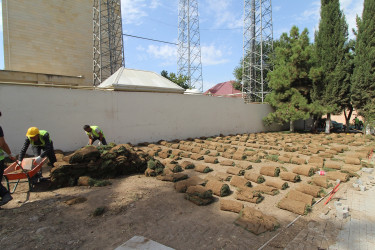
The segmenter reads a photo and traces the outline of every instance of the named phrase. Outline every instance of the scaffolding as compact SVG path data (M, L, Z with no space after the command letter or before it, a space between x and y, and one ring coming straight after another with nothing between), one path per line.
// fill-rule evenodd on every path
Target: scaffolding
M125 59L124 55L122 31L121 8L121 0L94 0L93 11L93 86L97 86L114 73L121 67L125 65L124 61Z
M244 0L244 28L243 59L242 94L245 102L264 102L265 97L270 91L267 81L267 74L272 68L270 61L270 56L273 49L273 36L272 13L272 7L271 0Z
M203 81L202 72L201 55L200 40L199 25L198 2L197 0L179 0L178 31L178 75L188 76L188 84L189 88L196 88L203 92Z

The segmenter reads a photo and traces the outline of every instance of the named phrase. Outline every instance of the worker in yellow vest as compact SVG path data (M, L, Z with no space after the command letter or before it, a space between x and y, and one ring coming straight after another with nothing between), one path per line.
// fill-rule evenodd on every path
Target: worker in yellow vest
M22 161L24 158L27 150L30 144L32 145L32 150L35 156L37 157L34 162L35 164L39 164L42 160L43 158L47 156L49 160L49 164L53 167L53 164L57 161L56 158L55 154L52 140L50 138L49 133L45 130L40 130L36 127L31 127L27 130L25 142L19 155L19 161L23 162ZM40 152L43 150L43 153Z
M107 144L103 131L97 126L84 125L83 128L88 136L89 138L89 140L88 145L92 145L96 140L99 140L103 145L107 145Z
M1 199L0 202L0 206L4 205L13 199L9 192L1 183L2 178L4 173L5 165L4 163L5 157L4 153L6 153L11 160L15 162L16 159L12 154L10 149L4 138L4 134L1 125L0 127L0 195ZM0 115L1 117L1 113L0 111Z

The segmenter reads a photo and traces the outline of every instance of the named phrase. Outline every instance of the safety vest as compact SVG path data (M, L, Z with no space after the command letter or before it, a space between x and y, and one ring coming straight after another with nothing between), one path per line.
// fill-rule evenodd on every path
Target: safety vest
M5 158L4 152L1 148L0 150L0 161L4 160Z
M45 140L44 142L43 136L47 133L49 132L45 130L39 130L39 139L41 143L41 144L36 145L37 146L44 146L45 144ZM32 145L35 145L35 144L33 140L32 141L31 137L28 137L29 140ZM50 141L52 140L50 139L49 139Z
M90 126L91 130L92 128L91 132L87 132L86 130L86 133L87 135L92 137L99 138L100 136L96 131L96 129L99 129L100 133L102 133L104 139L105 137L103 131L97 126Z

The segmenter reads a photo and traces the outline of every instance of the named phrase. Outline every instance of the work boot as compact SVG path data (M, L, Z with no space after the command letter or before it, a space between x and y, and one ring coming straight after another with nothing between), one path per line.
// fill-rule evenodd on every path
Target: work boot
M13 199L13 198L10 194L9 192L7 193L3 196L1 201L0 202L0 206L7 204L7 203Z

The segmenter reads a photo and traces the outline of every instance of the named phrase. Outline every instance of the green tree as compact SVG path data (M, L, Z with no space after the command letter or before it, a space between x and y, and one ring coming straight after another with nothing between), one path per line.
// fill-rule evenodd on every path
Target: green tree
M351 98L354 106L364 118L366 123L375 123L375 35L375 21L374 17L375 9L375 0L365 0L362 18L357 17L357 27L358 29L355 48L354 67L353 77L352 94Z
M188 89L189 87L187 81L188 83L189 78L188 76L180 75L177 76L176 74L172 72L168 74L169 73L165 70L164 69L161 73L161 77L162 76L166 78L175 83L181 87L185 89Z
M311 69L310 76L313 81L313 87L311 97L314 103L315 109L319 112L323 111L327 114L326 133L330 132L330 117L331 113L340 113L347 104L347 96L350 92L350 76L348 79L348 64L345 59L347 50L346 44L348 37L348 27L344 15L340 9L340 5L339 0L321 0L321 8L319 29L315 34L315 67Z
M274 70L268 74L269 84L272 90L266 97L266 101L276 110L264 118L264 122L268 125L275 122L282 124L286 122L290 122L290 131L293 132L294 130L293 122L300 119L305 119L309 118L310 114L309 96L312 83L309 77L309 72L311 68L312 45L309 43L308 30L304 29L301 34L296 26L292 26L290 35L283 33L280 38L278 47L275 50L275 54L273 57Z

